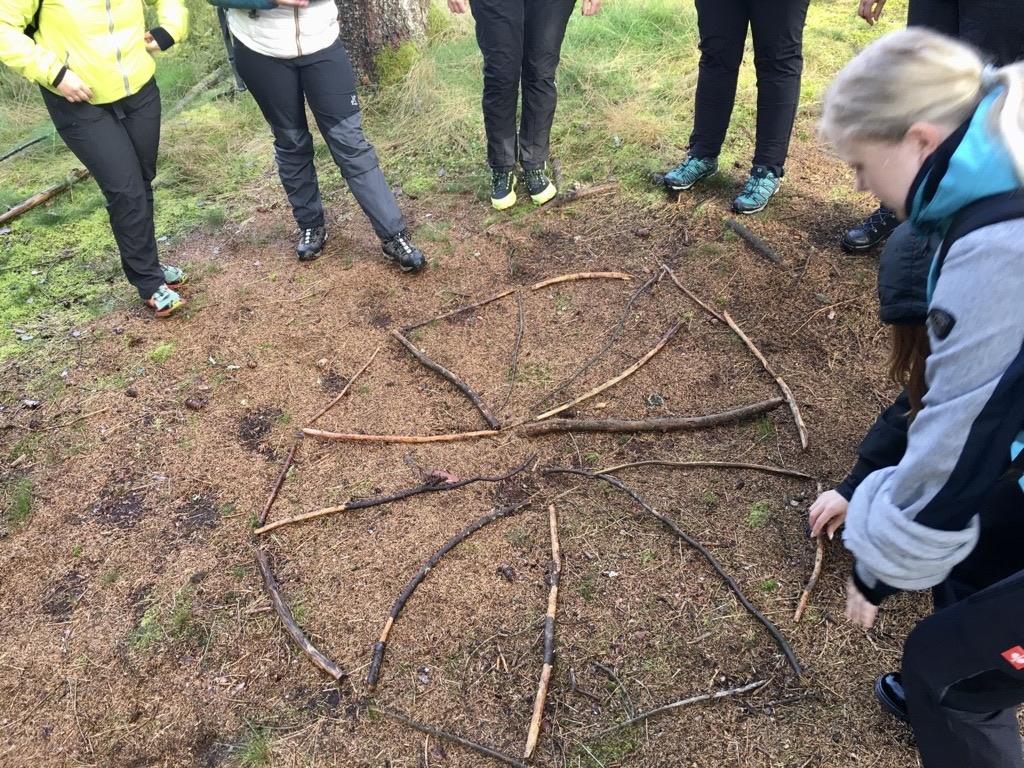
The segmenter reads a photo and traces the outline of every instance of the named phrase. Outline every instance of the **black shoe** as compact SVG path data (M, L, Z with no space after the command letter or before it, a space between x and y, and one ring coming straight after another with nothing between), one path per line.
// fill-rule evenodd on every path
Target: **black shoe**
M515 205L517 198L515 191L516 179L513 169L501 168L491 168L492 177L491 198L492 207L498 210L505 210Z
M426 265L426 259L422 251L415 247L411 241L407 231L403 230L389 240L382 242L382 251L390 260L394 261L403 272L414 272L423 269Z
M553 199L557 195L557 190L554 184L549 178L543 168L539 169L524 170L524 178L527 189L534 203L538 205L543 205Z
M305 228L301 230L299 242L296 247L297 256L300 261L311 261L316 259L320 256L327 238L327 231L325 225L311 228Z
M900 223L893 211L881 206L866 219L846 232L841 239L841 245L844 250L850 253L863 252L871 249L884 242L898 225Z
M902 684L901 675L897 673L888 673L879 677L875 682L874 693L884 709L901 721L909 723L909 718L905 692Z

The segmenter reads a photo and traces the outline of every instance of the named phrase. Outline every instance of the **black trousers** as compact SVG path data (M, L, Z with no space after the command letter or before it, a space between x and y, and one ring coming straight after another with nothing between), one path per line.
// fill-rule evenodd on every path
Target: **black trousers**
M902 673L911 722L925 768L1024 768L1024 757L1015 709L1024 702L1024 494L1014 479L999 484L980 516L981 530L977 547L933 593L937 613L919 623L905 642Z
M701 53L695 107L694 128L690 138L689 154L694 157L714 158L719 155L731 119L748 28L752 31L758 96L757 104L756 143L753 164L767 166L782 175L799 100L803 65L802 40L809 0L696 0Z
M1000 66L1007 65L1024 58L1024 4L1019 0L910 0L908 12L908 25L927 27L972 44L993 59L993 63Z
M511 169L519 159L526 170L542 168L549 157L550 134L557 103L556 70L559 64L562 41L576 0L471 0L470 5L476 24L476 36L484 61L484 85L482 103L488 148L488 163L492 168ZM521 122L517 133L516 116L520 87L522 92Z
M300 229L324 225L324 212L314 161L314 147L304 108L308 102L321 134L350 189L380 238L386 241L407 227L393 194L380 168L377 155L363 132L354 72L342 43L338 41L322 51L290 59L278 59L254 52L237 41L234 45L238 71L272 129L279 175Z
M125 275L145 301L165 282L159 262L154 226L152 182L155 176L160 134L161 105L159 89L153 79L135 94L110 104L96 105L80 102L74 103L41 88L45 105L61 138L96 180L106 199L109 218Z

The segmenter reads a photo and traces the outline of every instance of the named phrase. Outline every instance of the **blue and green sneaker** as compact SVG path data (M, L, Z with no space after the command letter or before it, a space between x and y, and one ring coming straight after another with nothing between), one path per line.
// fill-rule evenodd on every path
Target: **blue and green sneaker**
M186 302L179 294L172 290L166 285L161 285L146 302L147 306L154 312L155 317L160 318L168 317L175 312L185 306Z
M779 190L782 179L767 167L758 165L753 167L743 189L733 202L732 206L734 211L741 214L753 214L762 211L767 205L771 197Z
M684 161L664 174L664 183L671 191L681 191L688 190L700 181L717 174L718 170L717 158L709 158L705 159L694 157L689 157Z
M186 283L188 279L184 270L179 267L167 264L162 264L161 268L164 278L165 284L171 288L176 288Z

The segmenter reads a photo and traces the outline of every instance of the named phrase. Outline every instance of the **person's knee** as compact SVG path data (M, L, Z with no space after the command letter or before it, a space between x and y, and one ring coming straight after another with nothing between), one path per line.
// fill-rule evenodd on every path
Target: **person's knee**
M274 127L273 131L275 139L274 145L279 161L283 158L305 158L313 156L314 151L312 135L305 129L290 129Z
M754 62L757 73L761 76L765 75L786 76L798 76L802 73L803 65L803 59L801 46L797 44L789 44L766 48L759 50L755 48Z
M731 74L738 73L742 63L743 53L743 44L737 46L726 39L714 37L702 40L699 47L701 53L699 65L702 70Z
M376 153L366 138L362 128L360 113L356 113L341 120L328 130L326 137L331 153L345 178L351 178L376 169L379 163Z

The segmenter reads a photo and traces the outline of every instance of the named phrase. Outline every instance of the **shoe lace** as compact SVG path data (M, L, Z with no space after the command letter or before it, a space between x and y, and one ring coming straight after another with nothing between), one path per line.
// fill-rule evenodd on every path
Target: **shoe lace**
M866 223L873 230L879 229L885 226L892 215L890 212L880 207L869 216Z
M412 247L405 232L400 232L392 241L400 248L401 248L405 255L411 255L413 251Z
M312 228L307 228L303 230L302 237L302 243L307 245L311 244L315 230Z
M496 190L507 186L510 175L509 171L494 170L492 173L492 188Z
M740 196L754 197L759 201L766 199L769 194L769 190L771 185L767 177L761 177L752 175L748 177Z

